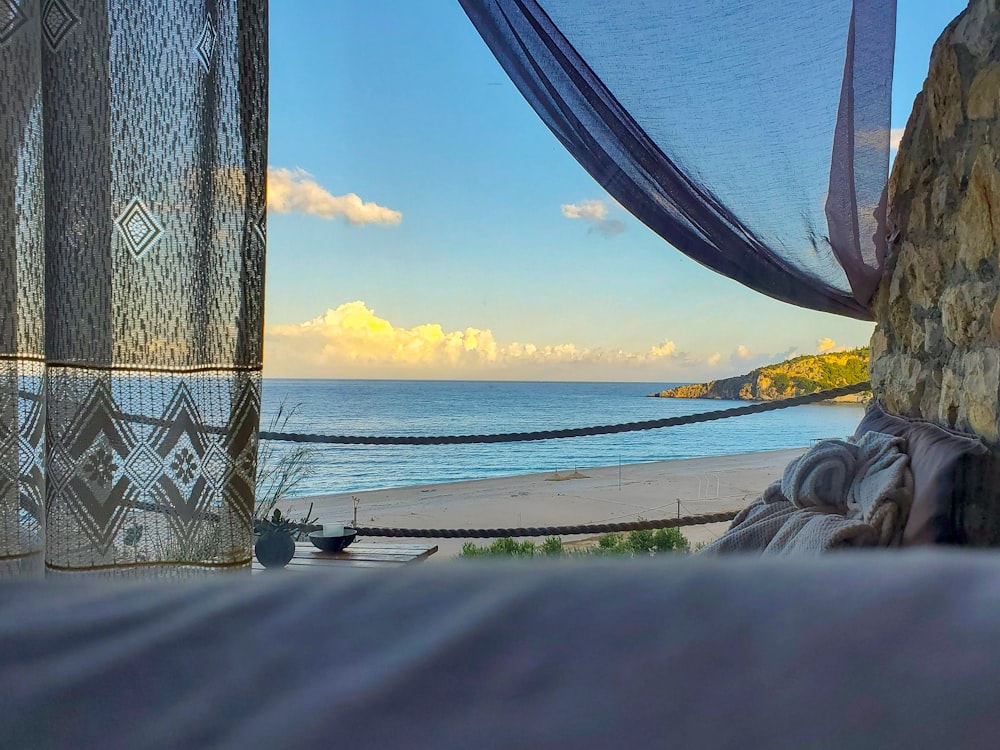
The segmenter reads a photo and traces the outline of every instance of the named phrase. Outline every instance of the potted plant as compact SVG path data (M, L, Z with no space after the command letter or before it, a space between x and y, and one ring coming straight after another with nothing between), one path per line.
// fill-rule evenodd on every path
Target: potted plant
M307 513L297 523L282 513L276 506L285 500L313 471L313 446L298 445L289 451L278 450L272 441L263 441L260 446L256 471L256 500L254 516L254 531L257 537L254 550L259 562L266 567L280 567L286 565L294 555L295 541L302 538L301 528L315 525L311 504ZM287 432L291 420L298 411L299 405L289 407L283 399L270 421L269 431L274 432Z
M275 508L270 519L262 518L255 521L255 532L257 539L254 548L255 554L259 562L266 568L286 566L295 554L295 536L299 530L297 524L282 515L280 510Z

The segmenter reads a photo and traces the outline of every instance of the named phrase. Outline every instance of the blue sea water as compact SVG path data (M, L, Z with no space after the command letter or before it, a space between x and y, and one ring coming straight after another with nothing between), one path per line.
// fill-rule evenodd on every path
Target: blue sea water
M272 422L280 404L295 408L291 418L281 431L350 435L447 435L529 431L602 425L656 419L742 406L747 402L647 398L649 394L677 384L665 383L587 383L265 379L263 389L261 430L275 429ZM476 444L437 446L317 446L312 457L313 472L292 494L299 496L331 492L345 492L592 467L801 447L816 439L851 435L861 419L864 407L853 405L812 405L700 424L623 434L507 444ZM289 443L274 442L276 457L291 449Z

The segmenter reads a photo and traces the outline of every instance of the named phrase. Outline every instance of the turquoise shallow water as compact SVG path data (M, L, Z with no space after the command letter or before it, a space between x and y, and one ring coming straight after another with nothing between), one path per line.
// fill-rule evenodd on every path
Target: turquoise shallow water
M298 407L286 431L359 435L441 435L528 431L633 422L730 408L747 402L647 398L672 383L553 383L436 381L288 380L266 379L263 387L262 429L267 429L280 403ZM296 495L354 491L600 466L749 452L808 446L813 439L851 435L863 416L863 407L850 405L815 405L695 425L624 434L509 444L437 446L320 446L312 456L313 474L296 490ZM288 444L276 443L276 456L287 450Z

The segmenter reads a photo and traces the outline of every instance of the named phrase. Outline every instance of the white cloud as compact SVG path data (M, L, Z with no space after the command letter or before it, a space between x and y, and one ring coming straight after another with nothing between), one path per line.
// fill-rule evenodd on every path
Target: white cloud
M707 364L712 367L716 366L720 363L722 359L722 355L719 353L714 353L707 358Z
M901 144L901 142L905 129L903 128L893 128L890 132L890 150L898 150Z
M403 220L401 212L370 202L364 202L358 195L351 193L341 196L334 196L314 180L309 173L301 169L268 167L267 198L269 210L278 213L300 213L318 216L325 219L344 218L348 223L357 225L372 224L398 224Z
M607 237L618 235L625 231L626 226L623 222L608 218L608 206L603 200L587 200L577 203L562 204L561 211L566 218L583 220L590 224L591 231L596 231Z
M440 324L427 323L408 328L399 327L380 317L362 301L354 301L329 309L321 316L297 325L268 326L265 331L266 362L269 376L329 377L363 373L367 376L447 376L504 371L521 373L538 372L539 367L586 366L592 368L624 367L628 368L667 364L686 365L691 360L678 352L675 342L667 340L640 353L582 348L572 343L541 345L519 342L504 343L497 341L491 330L471 327L447 332Z
M667 340L662 345L651 347L647 355L652 358L665 357L673 356L676 352L676 346L674 342Z
M563 204L561 208L563 215L569 218L577 218L598 221L606 219L607 213L607 207L602 200L588 200L575 204Z
M783 362L796 354L798 347L791 347L785 351L776 353L758 352L752 350L746 346L741 344L732 352L729 358L730 367L736 370L736 374L742 374L763 366Z

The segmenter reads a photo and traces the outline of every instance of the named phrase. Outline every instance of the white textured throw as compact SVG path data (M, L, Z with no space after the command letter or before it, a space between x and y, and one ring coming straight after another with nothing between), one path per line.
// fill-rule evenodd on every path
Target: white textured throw
M904 439L881 433L868 432L856 441L824 440L788 465L781 480L773 483L761 496L738 515L727 532L705 549L702 553L753 552L780 554L817 553L844 547L884 547L898 544L912 499L913 485Z

